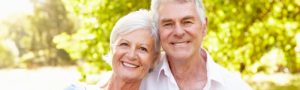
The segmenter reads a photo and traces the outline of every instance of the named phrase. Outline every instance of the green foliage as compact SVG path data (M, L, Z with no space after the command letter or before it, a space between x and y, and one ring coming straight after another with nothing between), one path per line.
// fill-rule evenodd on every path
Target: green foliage
M300 16L298 15L300 11L300 2L296 0L264 0L260 1L232 0L206 0L205 3L209 24L208 34L204 46L208 48L208 51L212 53L213 58L226 67L230 69L246 73L255 73L261 70L265 72L271 71L262 68L271 69L269 68L278 67L277 71L281 71L286 67L292 72L299 72L300 67L300 63L295 61L300 59L295 56L300 54L296 49L296 40L295 36L300 30L299 24ZM274 49L277 54L269 55L269 53L273 53ZM270 60L264 60L267 55ZM273 57L284 57L282 58L271 58ZM276 63L270 63L270 61L274 62ZM270 65L266 65L267 62Z
M7 44L4 43L4 41L2 42L0 42L0 68L12 66L14 66L15 61L16 57L12 51L11 52L10 48L8 48Z
M26 64L24 67L30 67L34 65L50 65L67 64L70 58L64 50L60 49L56 49L55 45L52 41L53 37L63 32L70 33L73 31L73 23L69 19L63 3L59 0L42 0L44 1L36 0L32 0L33 5L34 9L31 14L26 14L8 17L6 20L1 21L2 26L5 28L1 29L8 32L4 38L16 43L17 51L20 52L16 57L21 61L19 62ZM12 61L12 59L6 59Z
M43 64L46 64L55 65L59 63L63 63L66 61L64 60L69 60L69 56L68 55L64 50L56 49L55 45L52 40L55 36L63 32L66 33L72 33L73 29L73 25L72 21L68 18L66 8L65 10L64 4L60 1L62 0L45 0L41 1L37 0L32 0L32 2L34 6L34 10L33 15L28 15L28 20L31 25L28 29L28 33L30 38L31 39L29 43L30 45L28 49L29 53L25 54L24 53L24 57L28 56L31 52L34 55L32 60L27 60L27 62L39 62Z

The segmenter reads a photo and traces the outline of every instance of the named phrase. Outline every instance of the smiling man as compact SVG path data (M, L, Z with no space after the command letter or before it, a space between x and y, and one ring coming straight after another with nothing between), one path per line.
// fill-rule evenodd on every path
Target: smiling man
M144 79L141 87L139 88L142 90L204 90L247 90L252 89L239 76L235 76L228 71L224 68L214 62L210 55L202 48L201 49L203 38L205 37L207 28L207 19L205 15L205 11L201 1L199 0L152 0L151 5L151 10L153 14L153 18L159 31L160 38L162 47L165 52L159 63L155 69Z

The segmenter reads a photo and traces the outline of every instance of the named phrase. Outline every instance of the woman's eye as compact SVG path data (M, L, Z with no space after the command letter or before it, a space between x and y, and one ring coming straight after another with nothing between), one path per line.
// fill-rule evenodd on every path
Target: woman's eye
M119 46L130 46L126 43L120 43Z
M140 49L145 52L149 52L148 51L145 47L141 47Z

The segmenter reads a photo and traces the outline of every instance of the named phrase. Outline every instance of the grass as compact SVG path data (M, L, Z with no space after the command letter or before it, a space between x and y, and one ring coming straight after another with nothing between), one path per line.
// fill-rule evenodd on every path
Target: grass
M254 90L300 90L300 74L294 74L284 73L268 74L264 74L260 73L252 76L248 76L248 78L246 78L247 81Z
M0 84L1 90L62 90L71 84L77 82L78 78L79 78L80 74L77 72L76 67L72 66L73 67L42 67L34 69L0 69Z
M67 86L71 83L78 82L80 75L77 71L76 67L72 66L74 67L43 67L35 69L0 69L0 83L1 89L6 90L61 90ZM271 74L257 73L259 74L251 75L244 75L244 78L254 90L300 90L300 73L298 74L281 73ZM95 81L108 79L106 74L102 74L100 78L97 74L96 77L88 79L90 80L94 80Z

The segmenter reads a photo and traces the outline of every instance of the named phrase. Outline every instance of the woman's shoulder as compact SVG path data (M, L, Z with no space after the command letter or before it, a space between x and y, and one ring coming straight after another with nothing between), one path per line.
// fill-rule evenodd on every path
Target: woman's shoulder
M112 74L112 71L107 71L109 72L105 72L100 75L99 80L96 85L90 85L82 83L75 83L71 84L64 89L65 90L103 90L104 86L105 88Z
M103 87L107 87L106 86L111 78L112 74L112 71L106 71L108 72L103 72L100 76L98 83L97 81L97 86Z
M101 90L99 89L101 88L96 85L90 85L75 83L77 84L72 84L66 87L64 90Z
M65 90L86 90L85 86L80 84L71 84L64 89Z

